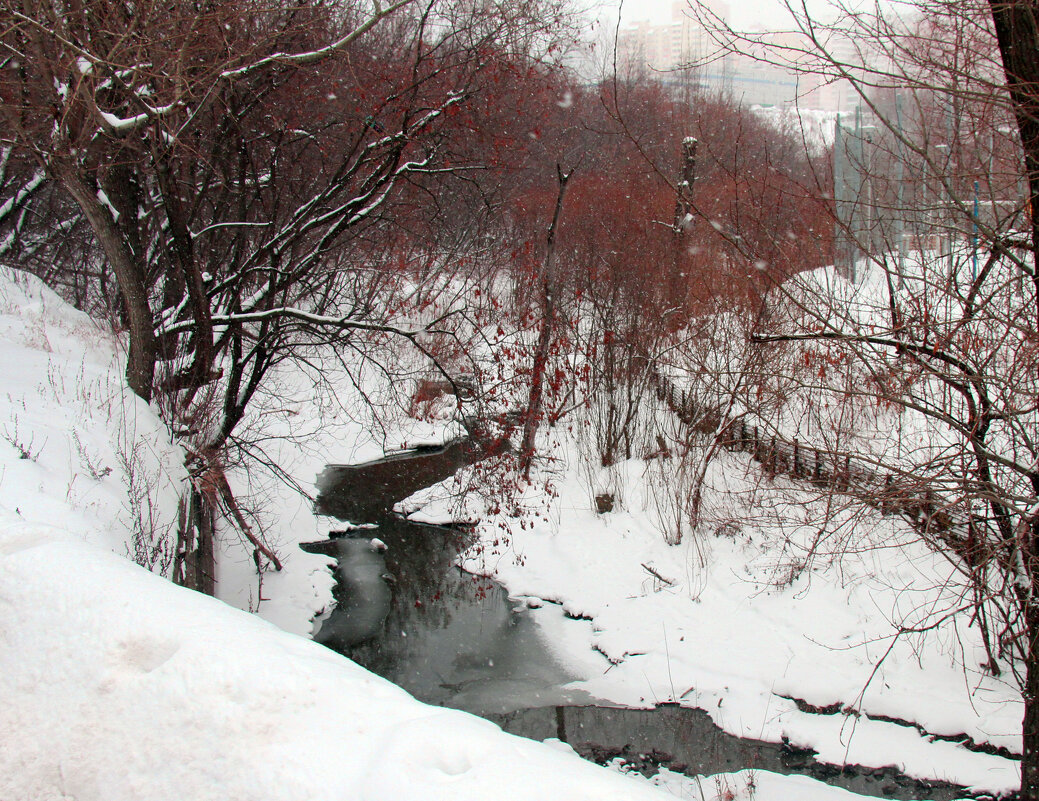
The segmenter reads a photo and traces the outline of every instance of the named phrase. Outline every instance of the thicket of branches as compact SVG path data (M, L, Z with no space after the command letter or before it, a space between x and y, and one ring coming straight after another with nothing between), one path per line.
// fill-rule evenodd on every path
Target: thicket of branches
M904 622L904 631L925 630L960 612L978 628L988 654L980 670L1014 675L1024 695L1022 798L1039 798L1039 475L1036 342L1039 337L1039 273L1035 268L1039 226L1039 71L1036 5L1029 0L914 3L893 12L837 7L839 22L825 26L791 5L791 17L803 44L788 36L780 46L765 36L739 34L701 8L700 17L716 27L719 41L773 63L850 83L862 109L838 130L835 217L839 277L816 274L788 284L769 324L760 326L755 339L764 347L785 343L789 378L797 387L798 400L771 420L790 436L811 420L836 425L845 410L874 427L873 438L858 455L888 481L887 504L910 518L924 539L960 573L961 604ZM830 405L822 418L805 410L813 402Z
M210 510L220 498L234 509L220 454L271 367L308 346L328 342L358 349L386 334L415 338L416 331L399 327L409 271L435 253L443 260L478 223L478 212L500 199L499 187L481 174L500 169L506 151L526 136L510 130L504 110L525 105L513 88L542 86L553 73L541 57L558 46L566 19L549 3L474 8L463 3L314 4L274 7L231 2L209 6L96 2L87 4L7 3L0 10L0 93L3 121L0 222L5 259L38 272L90 311L107 310L127 333L127 381L135 393L162 406L171 425L188 447L196 481L199 539L211 538ZM211 590L213 565L202 565L190 583Z
M188 451L194 486L184 508L178 580L211 592L216 512L244 531L266 563L279 560L242 516L225 475L227 447L274 367L328 345L394 372L395 341L411 344L433 378L447 382L471 406L466 415L508 437L521 411L529 467L536 430L586 406L597 418L597 450L604 465L634 454L653 372L668 338L717 308L753 308L770 282L829 258L828 201L810 186L814 170L795 142L726 100L611 76L590 88L558 65L574 38L574 18L552 0L477 5L453 0L263 6L235 0L199 8L194 5L105 2L0 4L0 259L41 276L79 307L110 320L127 342L127 381L135 393L157 405ZM698 138L691 179L682 187L683 141Z

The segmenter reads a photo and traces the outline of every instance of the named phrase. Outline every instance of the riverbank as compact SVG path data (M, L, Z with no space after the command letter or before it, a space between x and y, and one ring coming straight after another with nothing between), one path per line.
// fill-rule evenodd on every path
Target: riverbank
M122 381L116 343L34 280L0 272L0 367L7 378L0 452L0 698L0 800L81 801L342 799L384 801L403 799L652 799L664 797L647 783L603 770L557 748L505 735L495 725L461 713L425 706L398 688L304 637L296 636L222 602L175 586L159 575L172 557L163 537L174 524L183 457L149 407L131 394ZM306 587L311 576L327 575L328 558L287 552L295 571L263 587L266 598L287 586ZM308 595L270 602L276 612L303 616ZM131 563L135 557L156 572Z
M324 464L362 461L403 446L440 441L457 433L448 417L377 430L358 412L344 376L337 386L331 360L282 374L251 422L252 448L280 470L231 470L230 479L287 563L285 571L256 580L248 550L232 536L222 538L218 584L221 599L280 625L280 632L253 616L175 587L129 562L134 557L162 573L183 473L183 457L153 413L123 386L116 343L32 280L4 278L0 295L0 361L9 380L4 397L6 446L0 452L0 691L9 702L0 711L0 799L357 798L385 801L421 794L423 798L636 798L653 790L640 778L607 774L580 761L563 744L536 745L506 737L490 724L420 704L347 661L307 641L314 612L330 602L329 558L299 551L298 542L323 538L334 523L314 516L307 492ZM557 497L531 492L525 517L490 516L483 527L483 561L467 566L498 575L534 609L538 638L581 677L578 685L641 705L685 694L685 680L698 681L695 700L715 717L722 710L749 731L779 719L789 732L793 719L767 675L785 676L771 652L764 621L736 638L748 600L723 590L746 545L719 537L710 574L691 570L696 545L665 546L632 496L619 496L615 512L597 516L575 460L555 473ZM760 772L695 780L663 773L656 781L681 797L850 799L844 791ZM752 607L761 621L798 614L799 583L774 606ZM863 719L832 715L834 726L866 727ZM702 625L702 659L686 645ZM870 610L869 597L828 596ZM821 564L808 583L831 585L829 575ZM775 538L761 540L759 562L768 561ZM631 487L640 487L641 465L631 463ZM566 447L556 449L560 465L575 457ZM328 368L319 384L307 371ZM760 586L746 596L770 597ZM435 503L421 511L436 518Z
M976 632L955 616L933 631L907 633L917 613L958 606L951 567L921 544L905 524L858 507L830 511L831 526L855 532L854 544L836 553L809 549L829 533L804 521L824 519L824 498L787 480L765 478L745 455L722 453L708 470L705 521L697 535L668 546L654 524L654 497L646 490L650 475L663 466L632 459L591 480L576 441L558 434L552 461L530 486L524 517L492 516L480 524L481 540L462 561L467 570L502 581L513 597L533 606L554 605L564 614L545 634L561 661L582 675L570 687L619 705L644 708L667 702L704 709L718 726L733 735L813 750L826 763L896 767L914 778L963 784L979 792L1002 794L1017 790L1020 744L1020 698L1015 687L980 670L985 652ZM415 518L436 521L458 514L449 493L426 492L405 504ZM590 484L616 487L615 510L598 514Z

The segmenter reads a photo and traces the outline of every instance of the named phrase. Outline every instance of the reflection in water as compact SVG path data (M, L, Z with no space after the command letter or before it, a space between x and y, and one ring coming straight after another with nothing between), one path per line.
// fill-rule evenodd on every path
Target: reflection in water
M357 465L328 465L317 478L318 496L315 502L315 513L356 522L375 520L386 516L396 502L452 476L458 469L479 459L486 453L486 449L472 444L468 439L456 439L439 448L422 448Z
M336 582L333 592L334 607L315 619L314 640L336 650L341 651L378 635L391 609L392 597L383 544L371 536L372 532L361 530L358 536L339 537L324 543L304 544L304 550L337 557L337 565L334 571Z
M584 755L605 758L620 756L633 760L645 757L699 774L734 771L753 766L782 773L781 746L731 737L716 727L705 711L670 705L663 705L649 710L595 706L530 709L494 716L493 720L509 732L535 739L554 737L568 743Z
M970 796L962 788L942 782L931 783L910 779L891 768L875 769L852 766L839 767L816 762L810 752L788 746L735 737L720 730L703 710L663 705L653 709L643 710L596 706L561 706L523 710L489 717L506 731L537 740L554 737L568 743L584 757L603 764L618 756L635 767L652 772L660 766L689 775L708 775L751 768L786 774L807 775L855 793L893 798L945 801Z
M491 580L469 575L450 565L447 555L455 550L443 541L452 538L457 548L458 534L439 529L397 523L393 538L404 535L408 540L386 552L391 571L401 577L383 636L350 651L349 656L359 663L394 682L426 702L479 712L500 711L563 701L565 693L549 690L576 678L555 663L540 640L533 621L524 611L515 612L504 590ZM439 570L427 571L424 551L442 559ZM424 547L413 549L408 546L421 537Z
M382 516L376 529L356 529L325 543L307 544L304 549L337 556L335 606L320 619L315 639L411 692L422 701L478 713L504 712L524 707L589 701L587 694L565 690L560 686L578 678L558 664L545 647L530 616L509 599L502 587L492 580L465 573L452 564L467 535L458 530L409 522L393 516ZM374 537L386 550L370 545Z
M901 798L951 799L970 795L949 785L918 782L887 768L879 770L818 764L809 751L734 737L719 730L704 711L671 706L641 711L589 705L594 699L562 686L576 679L548 653L529 614L513 607L502 587L491 580L466 574L453 565L456 555L466 544L465 532L405 521L388 513L396 501L453 473L477 456L465 443L455 443L441 450L350 467L330 466L319 479L318 512L346 519L376 521L377 529L354 529L329 541L304 545L305 550L337 557L335 606L321 618L314 638L428 702L490 716L507 731L540 740L555 736L570 744L583 756L602 763L618 756L650 773L661 765L693 775L757 768L783 773L802 773L862 794Z

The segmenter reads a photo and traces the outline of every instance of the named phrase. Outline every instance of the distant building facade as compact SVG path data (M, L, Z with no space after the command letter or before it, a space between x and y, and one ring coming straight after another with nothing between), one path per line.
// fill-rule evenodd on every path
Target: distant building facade
M618 36L618 53L621 64L628 70L648 70L664 82L687 83L709 91L726 93L745 105L794 106L832 111L846 110L856 104L851 87L843 82L828 83L820 76L800 74L743 54L725 52L715 33L694 16L685 1L672 4L672 20L666 23L637 22L623 27ZM769 40L793 53L806 47L806 41L798 34L776 33L767 35ZM706 14L725 24L731 23L730 7L722 0L705 0Z

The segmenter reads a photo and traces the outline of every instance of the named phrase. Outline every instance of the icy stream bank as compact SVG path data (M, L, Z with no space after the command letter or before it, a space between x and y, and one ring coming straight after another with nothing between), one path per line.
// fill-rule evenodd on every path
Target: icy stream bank
M455 567L456 557L468 541L464 531L414 523L389 513L395 503L431 479L441 480L470 460L473 452L454 442L447 446L345 468L332 466L323 474L318 509L327 513L334 508L367 515L375 528L354 528L325 543L325 553L337 556L337 608L325 617L316 638L427 702L488 716L507 731L540 740L557 738L590 760L605 763L618 758L650 774L663 767L692 776L731 772L746 768L809 776L856 793L893 798L954 799L969 795L963 787L945 782L916 780L891 767L838 766L817 761L810 750L733 736L715 725L705 711L670 704L651 709L624 709L602 704L570 683L579 678L553 653L541 627L585 626L587 621L567 620L559 605L511 601L503 587L491 579L470 575ZM358 638L357 621L369 628ZM604 658L602 672L612 667Z

